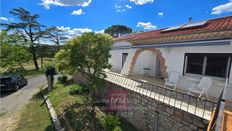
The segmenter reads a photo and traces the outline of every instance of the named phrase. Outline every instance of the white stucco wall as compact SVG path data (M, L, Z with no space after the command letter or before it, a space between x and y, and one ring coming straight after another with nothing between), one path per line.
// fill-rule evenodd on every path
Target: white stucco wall
M200 76L183 76L184 66L184 61L185 53L232 53L232 41L230 45L214 46L209 46L189 47L183 47L163 48L159 48L162 53L163 57L164 56L167 67L167 72L169 73L172 71L179 71L182 76L179 81L178 83L178 87L185 89L188 89L190 86L190 84L197 84L201 78ZM208 93L212 96L218 97L223 88L222 84L223 85L225 81L226 80L221 79L221 80L215 78L211 78L213 79L213 83ZM229 85L227 93L227 99L232 100L232 89L231 85ZM230 82L232 85L232 67L231 65L230 76Z
M149 74L147 75L152 76L156 76L156 60L157 62L156 54L155 54L151 51L143 51L143 52L138 55L140 56L138 56L134 66L134 69L133 74L139 74L143 75L145 72L143 68L148 68L152 69L148 72Z
M122 54L125 53L129 53L129 50L127 49L122 49L120 50L112 50L110 51L111 57L109 60L109 62L112 66L111 70L115 72L116 72L120 73L122 68Z
M165 64L167 67L167 72L169 73L172 71L176 71L180 72L181 76L178 85L179 88L182 88L187 90L190 86L192 84L197 84L201 78L201 76L183 76L184 65L184 61L185 53L232 53L232 41L230 45L212 46L206 46L186 47L182 47L160 48L156 48L160 50L162 54L165 59ZM111 70L114 71L118 72L125 75L128 75L128 73L132 59L135 53L138 48L136 49L121 49L111 50L110 52L112 56L109 60L109 61L112 65L113 66ZM148 51L143 51L138 57L136 64L135 63L134 73L144 74L144 72L142 68L146 67L153 68L150 74L148 75L154 76L156 67L155 60L156 56ZM221 80L213 78L213 84L208 92L210 96L218 97L223 87L225 80L221 79ZM230 75L231 79L230 80L230 84L227 91L227 99L231 100L232 102L232 67L231 65ZM126 46L130 46L131 44L127 42L118 42L114 44L114 47ZM128 56L124 65L124 67L122 70L122 53L128 53Z
M168 73L170 71L177 71L183 74L183 70L184 62L185 53L232 53L232 43L231 45L215 46L207 46L189 47L182 47L164 48L159 48L159 49L162 53L166 61L167 69ZM232 78L232 73L230 73L230 74Z
M119 41L121 42L115 42L113 45L113 47L128 46L132 46L130 45L132 44L126 41Z
M128 55L132 54L128 52L131 50L127 49L114 49L114 47L126 46L130 46L131 44L129 42L123 41L125 42L117 42L113 44L113 50L110 51L111 57L110 59L109 57L109 62L112 66L111 71L117 72L120 73L122 69L122 54L124 53L128 53Z
M126 60L124 64L123 69L122 69L120 74L127 75L128 75L128 74L131 64L133 56L134 56L137 49L129 49L129 52Z

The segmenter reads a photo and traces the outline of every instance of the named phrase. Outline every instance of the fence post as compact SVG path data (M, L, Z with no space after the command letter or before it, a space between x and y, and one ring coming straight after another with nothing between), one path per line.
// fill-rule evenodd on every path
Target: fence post
M229 78L226 78L225 85L223 92L221 103L220 107L219 108L219 112L216 124L215 131L220 131L222 127L222 123L224 114L225 102L226 95L228 83Z
M52 82L51 81L51 75L49 75L47 76L48 86L48 91L51 91Z

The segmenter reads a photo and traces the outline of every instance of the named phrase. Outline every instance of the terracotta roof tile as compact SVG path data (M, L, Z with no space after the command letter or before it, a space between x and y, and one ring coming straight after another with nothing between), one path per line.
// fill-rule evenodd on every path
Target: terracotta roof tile
M232 16L227 16L229 17L225 17L216 19L208 20L206 25L201 26L192 28L180 29L173 31L166 32L162 32L163 29L155 30L141 33L124 36L114 39L116 41L129 41L133 43L131 44L151 44L167 42L189 41L198 40L204 40L226 38L232 38Z

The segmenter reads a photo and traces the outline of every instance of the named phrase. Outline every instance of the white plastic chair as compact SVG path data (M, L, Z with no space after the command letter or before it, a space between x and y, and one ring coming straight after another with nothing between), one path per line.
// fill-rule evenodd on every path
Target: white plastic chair
M200 81L198 85L190 85L193 87L189 88L188 93L189 94L191 93L189 92L199 93L199 97L200 99L203 94L204 92L206 95L207 99L209 99L208 96L207 92L211 86L212 82L212 79L207 77L203 77Z
M175 88L173 89L175 90L176 89L178 81L180 76L179 72L172 71L172 73L171 71L167 80L166 78L165 85L163 86L167 87L167 86Z

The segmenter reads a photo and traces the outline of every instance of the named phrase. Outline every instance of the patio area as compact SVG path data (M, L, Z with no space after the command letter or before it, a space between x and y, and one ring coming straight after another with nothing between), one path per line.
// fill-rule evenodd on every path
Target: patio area
M159 78L150 76L140 75L134 75L132 76L126 76L127 78L132 79L138 80L152 84L159 86L164 87L165 81L164 79ZM215 81L214 79L213 84L218 86L216 87L210 87L209 91L208 89L209 100L217 102L219 96L221 92L224 87L224 81ZM198 79L194 79L194 78L188 76L184 76L179 82L184 82L188 84L189 86L187 87L179 86L179 84L177 84L176 92L177 91L184 93L188 93L188 91L191 86L191 84L193 84L197 85L199 81ZM232 102L232 86L230 83L227 87L227 91L226 98L227 101ZM197 97L199 96L199 94L191 92L191 95L193 95ZM202 97L202 98L206 99L206 97L204 93ZM169 88L172 89L174 88Z
M199 98L192 95L189 95L185 93L179 91L175 91L171 89L165 88L161 86L163 82L161 79L156 81L159 85L156 85L149 83L146 81L138 77L128 77L112 72L106 72L107 76L106 80L113 83L125 88L141 94L156 100L174 107L185 111L205 119L210 120L212 113L216 106L216 102L204 99L197 99Z
M189 95L186 88L182 88L178 87L174 90L170 88L165 88L164 85L165 81L163 79L152 77L142 76L144 75L125 76L114 72L110 72L108 71L106 72L107 76L106 80L110 82L114 83L130 90L137 92L146 96L162 102L169 105L188 112L203 118L207 120L210 120L212 113L216 106L217 102L217 98L212 97L210 96L208 100L203 97L203 99L199 99L197 94L192 94L192 93ZM232 110L231 106L230 106L225 107L229 110ZM232 105L230 104L232 103L228 104L227 105Z
M139 75L135 75L133 76L127 76L128 78L138 80L152 84L157 85L163 87L164 87L165 81L165 80L160 78L149 76ZM224 83L220 81L219 80L217 84L215 81L213 83L218 85L219 88L216 89L213 87L212 86L208 92L209 98L208 100L212 101L217 102L219 96L221 92L224 87ZM230 83L227 87L226 102L225 109L229 111L232 111L232 86ZM181 92L187 94L188 92L188 88L177 86L176 91ZM197 80L186 77L185 78L185 79L190 81L192 80L196 85ZM191 92L191 95L193 95L197 97L199 96L199 94ZM217 94L216 95L218 97L216 97L211 96L216 94L214 93L216 92L211 90L216 90ZM203 94L203 98L205 99L206 98L205 94ZM172 89L174 88L169 88Z

